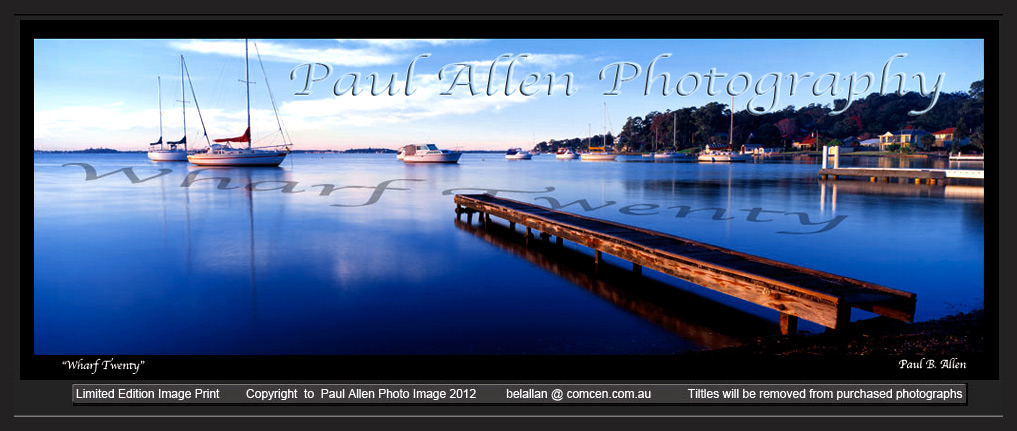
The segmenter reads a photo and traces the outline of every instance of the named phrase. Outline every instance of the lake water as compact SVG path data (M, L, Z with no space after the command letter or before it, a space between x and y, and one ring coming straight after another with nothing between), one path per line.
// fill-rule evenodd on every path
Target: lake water
M567 242L564 252L524 246L504 229L486 232L455 221L453 194L496 191L499 196L546 206L564 206L562 210L660 231L761 256L917 293L917 321L984 307L984 188L967 185L872 184L865 181L824 182L817 179L818 157L735 164L655 163L629 156L614 162L559 161L542 154L529 161L507 161L499 154L467 154L455 165L405 165L392 155L291 154L280 168L200 168L184 163L152 163L142 154L35 154L34 169L34 353L41 354L654 354L734 345L741 336L776 331L777 313L646 270L642 280L611 268L593 276L589 250ZM842 157L842 166L947 166L946 160ZM137 182L122 173L100 176L130 166ZM802 321L802 330L818 331L822 328ZM607 261L627 269L624 261L608 257ZM101 177L85 180L89 168ZM873 316L856 310L855 320ZM982 168L980 163L954 167Z

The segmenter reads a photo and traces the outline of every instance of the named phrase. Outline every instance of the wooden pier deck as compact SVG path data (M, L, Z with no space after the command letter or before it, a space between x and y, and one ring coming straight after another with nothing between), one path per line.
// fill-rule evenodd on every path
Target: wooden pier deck
M837 168L821 168L818 172L822 179L836 179L840 176L847 177L868 177L872 183L877 181L888 182L890 178L914 179L916 184L924 181L930 185L949 178L984 179L984 170L932 169L886 168Z
M553 235L559 245L566 240L594 249L597 262L605 252L633 263L633 272L639 273L645 267L779 312L781 333L795 333L799 317L832 329L842 328L850 321L851 309L856 308L907 322L913 322L916 300L915 294L841 276L805 268L658 232L554 210L531 204L484 194L455 195L456 211L459 216L466 214L470 223L475 213L483 224L491 223L491 216L502 218L514 229L516 224L524 226L529 238L535 229L542 240L549 241Z

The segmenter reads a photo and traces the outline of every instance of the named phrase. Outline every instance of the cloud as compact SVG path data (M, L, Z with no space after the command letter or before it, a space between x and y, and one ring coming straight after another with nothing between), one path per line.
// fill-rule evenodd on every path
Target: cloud
M343 43L361 44L373 47L377 47L395 50L405 50L424 45L432 46L457 45L477 43L483 41L482 39L334 39L338 42Z
M270 42L258 42L257 49L263 58L270 61L305 63L310 62L322 62L334 65L349 66L370 66L396 64L403 61L405 56L378 52L378 49L348 48L339 47L318 49L298 47L290 44ZM181 50L205 54L214 54L239 57L243 56L244 50L243 42L237 41L221 41L194 40L186 42L172 43L173 48ZM253 43L250 50L254 51Z

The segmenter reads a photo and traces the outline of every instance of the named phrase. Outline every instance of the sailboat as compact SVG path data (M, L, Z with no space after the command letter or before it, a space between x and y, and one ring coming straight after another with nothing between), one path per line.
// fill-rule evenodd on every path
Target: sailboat
M606 131L607 125L605 121L605 129L602 141L602 145L599 147L588 147L588 152L581 153L580 158L583 161L614 161L617 157L618 154L608 149L606 141L607 129ZM605 120L607 119L607 115L606 102L604 105L604 110Z
M654 153L653 156L656 160L690 160L687 154L683 153L677 152L676 135L676 111L673 115L673 147L675 151L666 150L666 151Z
M150 146L159 145L159 149L149 148L148 157L154 161L187 161L186 122L186 93L184 83L184 59L181 54L181 85L182 99L181 99L183 114L183 125L184 135L182 139L178 141L170 141L165 144L169 146L169 149L165 149L162 142L162 121L161 98L161 77L160 80L160 139L157 143L150 144ZM183 145L182 149L177 147Z
M698 157L698 161L703 162L744 162L751 159L751 154L740 154L732 150L722 151L708 150L701 153ZM728 148L733 149L733 111L734 105L732 96L732 103L730 111L730 119L729 142Z
M282 163L288 153L290 143L285 143L286 135L282 130L281 121L267 82L267 73L265 76L266 84L283 140L284 144L271 146L262 148L271 148L286 147L282 150L278 149L266 150L251 147L251 140L250 91L248 42L245 38L245 79L247 99L247 129L242 136L214 139L215 144L211 144L207 150L187 156L187 160L196 165L205 166L277 166ZM246 147L237 148L230 145L232 143L246 143Z

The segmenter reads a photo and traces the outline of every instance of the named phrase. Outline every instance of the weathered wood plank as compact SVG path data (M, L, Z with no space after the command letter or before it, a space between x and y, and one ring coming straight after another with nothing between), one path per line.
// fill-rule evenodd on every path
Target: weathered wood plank
M845 325L850 319L850 308L854 307L901 320L912 321L916 298L914 294L845 277L805 268L658 232L554 210L517 201L485 195L455 195L456 205L480 212L488 216L495 216L541 232L541 238L551 235L594 249L597 262L602 260L601 253L607 253L633 263L633 269L646 267L719 292L779 311L783 319L801 318L832 328Z

